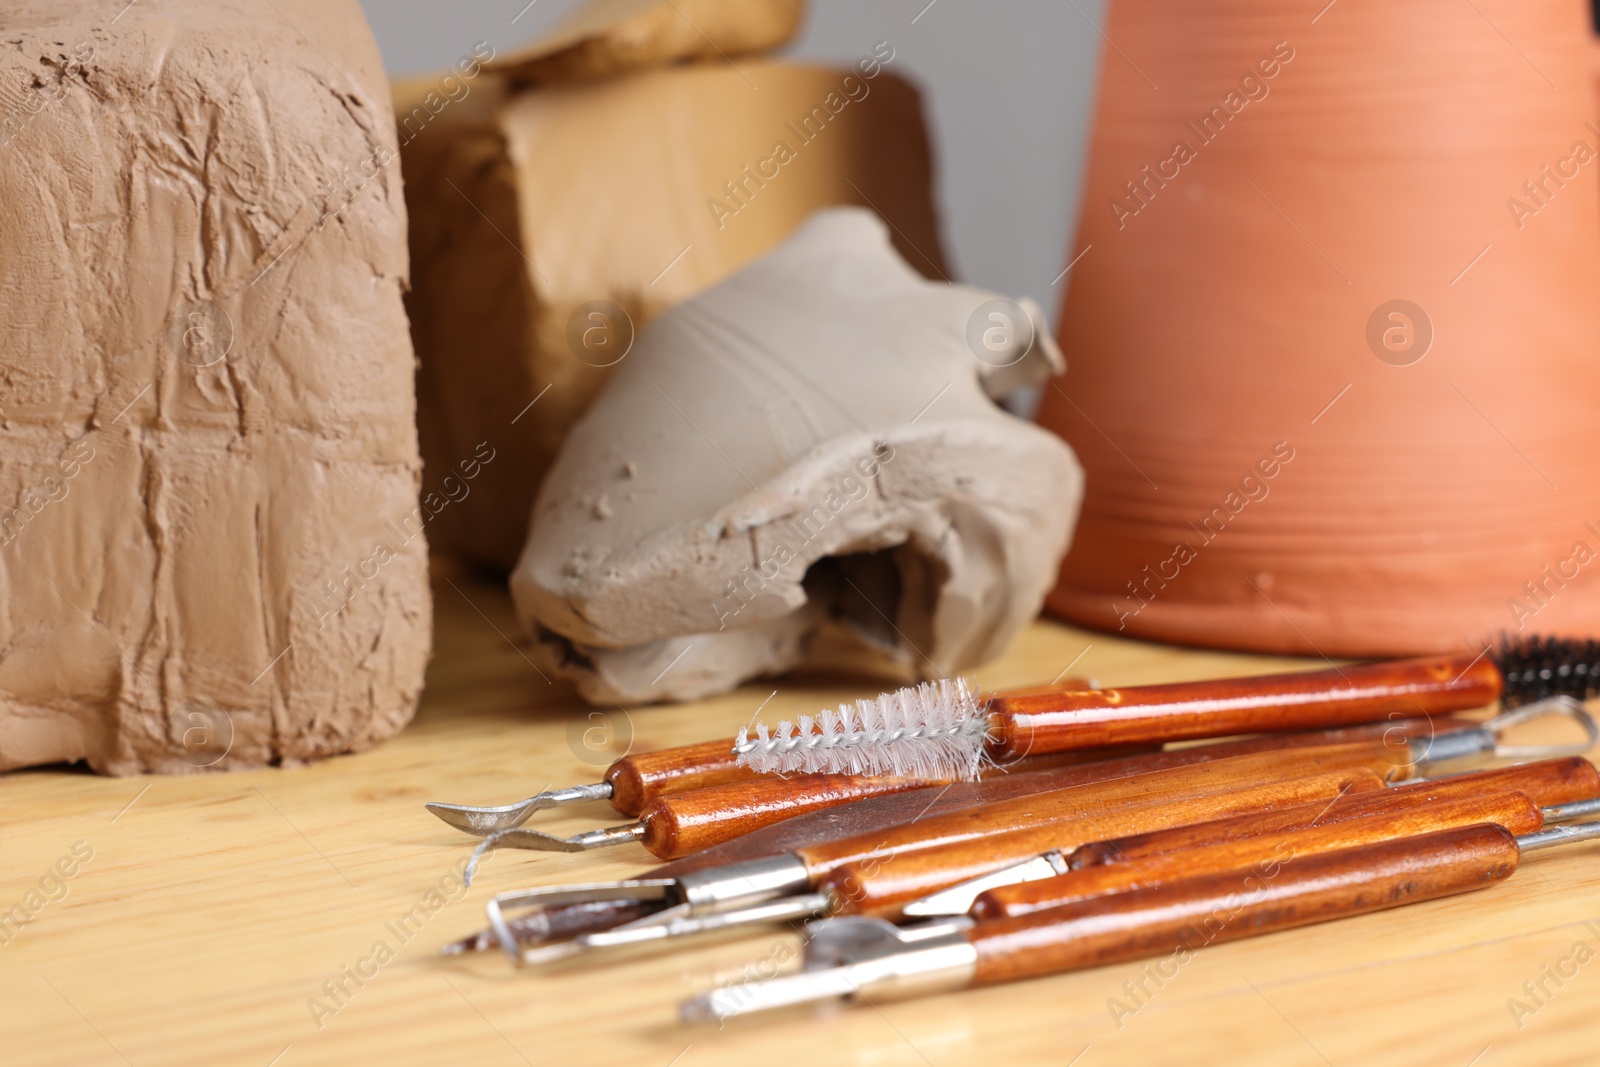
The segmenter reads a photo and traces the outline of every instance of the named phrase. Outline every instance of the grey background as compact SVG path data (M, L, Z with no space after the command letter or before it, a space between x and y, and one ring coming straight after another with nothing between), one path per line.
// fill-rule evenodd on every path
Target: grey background
M920 86L935 148L937 200L945 242L959 280L1014 296L1033 296L1055 320L1065 282L1053 284L1067 261L1065 253L1075 225L1098 54L1101 0L813 0L801 36L781 54L802 60L849 64L883 40L895 49L894 70ZM482 39L502 53L547 32L578 4L577 0L362 0L391 76L425 73L454 63Z

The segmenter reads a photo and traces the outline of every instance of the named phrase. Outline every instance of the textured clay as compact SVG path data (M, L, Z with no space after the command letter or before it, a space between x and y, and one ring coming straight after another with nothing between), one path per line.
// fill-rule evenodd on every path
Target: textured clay
M1205 5L1114 2L1106 32L1136 65L1107 54L1082 217L1060 335L1074 372L1047 391L1039 418L1073 444L1089 475L1083 519L1049 607L1073 621L1144 638L1273 652L1362 656L1481 650L1499 633L1600 632L1600 494L1593 467L1600 450L1600 126L1595 125L1587 11L1581 4L1342 4L1296 31L1267 0L1229 0Z
M512 92L472 55L445 78L403 87L397 94L406 195L412 219L413 290L408 299L419 366L419 418L427 490L454 500L428 530L435 549L509 572L523 546L535 492L564 437L650 318L772 249L819 207L868 202L885 212L900 252L923 275L946 276L931 201L930 157L917 93L894 75L895 50L882 44L846 70L798 66L753 59L660 69L591 84ZM459 468L485 441L496 456L469 485Z
M1038 314L983 291L924 280L893 250L882 220L860 208L823 210L774 252L657 318L569 436L540 492L529 542L511 581L515 602L543 660L594 701L693 698L804 663L866 667L899 678L944 676L990 659L1036 614L1070 536L1081 488L1079 465L1059 439L999 409L991 394L1051 375L1062 365Z
M405 221L389 92L375 47L355 0L184 0L132 5L34 0L6 5L0 63L0 312L6 341L0 348L0 768L80 759L108 774L238 767L299 760L366 747L402 728L416 706L431 635L413 400L413 358L400 296L406 273Z
M788 42L798 30L805 14L804 0L590 0L553 34L496 62L493 68L517 83L544 84L592 80L676 62L699 59L723 62L742 54L774 49Z

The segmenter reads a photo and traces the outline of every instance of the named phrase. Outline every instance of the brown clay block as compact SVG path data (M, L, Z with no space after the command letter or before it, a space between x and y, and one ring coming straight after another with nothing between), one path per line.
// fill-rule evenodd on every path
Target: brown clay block
M594 80L646 68L697 59L721 62L742 54L774 49L789 41L798 30L805 12L804 0L590 0L551 35L496 62L495 69L518 83L543 84Z
M170 0L159 5L31 0L5 5L0 36L0 460L0 769L81 758L107 774L241 767L363 749L401 729L415 709L431 638L425 543L415 511L420 467L414 427L413 357L401 299L406 273L405 220L388 83L355 0Z
M932 205L930 159L918 94L895 74L892 47L843 70L750 59L652 70L596 83L514 92L470 56L445 79L401 86L396 93L414 269L408 307L419 360L419 423L426 466L424 498L441 508L428 530L435 548L510 571L523 547L536 490L568 430L610 375L604 359L569 341L569 323L586 302L606 299L627 313L635 335L656 314L713 284L773 248L819 208L842 204L873 206L885 213L897 251L917 270L933 279L946 276ZM788 146L787 162L765 164L768 179L746 177L772 159L779 143ZM469 482L460 464L492 454ZM734 200L725 183L744 183Z

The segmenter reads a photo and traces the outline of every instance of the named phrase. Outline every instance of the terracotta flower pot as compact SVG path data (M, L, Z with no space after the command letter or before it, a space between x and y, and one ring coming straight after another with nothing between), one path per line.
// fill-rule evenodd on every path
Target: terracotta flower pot
M1264 0L1112 0L1086 194L1060 330L1071 371L1049 388L1038 419L1068 439L1088 471L1083 519L1048 607L1079 624L1187 644L1334 655L1412 654L1475 645L1500 632L1600 633L1600 123L1596 123L1587 8L1577 0L1342 2L1322 10Z

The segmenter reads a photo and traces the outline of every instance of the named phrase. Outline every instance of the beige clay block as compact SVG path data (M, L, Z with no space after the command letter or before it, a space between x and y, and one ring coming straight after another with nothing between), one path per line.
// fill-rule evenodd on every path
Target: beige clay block
M593 702L696 698L800 665L865 667L895 679L946 676L996 657L1039 610L1077 518L1083 475L1061 440L998 408L992 389L1040 381L1064 368L1038 309L981 290L927 281L893 251L885 224L863 208L822 211L772 253L657 318L571 433L541 490L529 542L511 582L514 599L547 669L572 679Z
M693 59L718 60L774 49L791 40L806 15L804 0L590 0L549 36L494 63L494 69L521 84L547 84L592 80Z
M894 75L894 49L886 45L846 70L744 60L735 68L721 62L652 71L599 83L511 93L472 57L441 82L400 87L397 98L412 234L413 289L407 301L419 358L419 416L428 492L461 499L443 510L428 532L436 548L509 571L522 548L535 492L568 430L615 368L602 365L657 313L721 280L775 246L820 207L870 203L886 214L897 249L922 275L946 275L932 206L929 150L916 91ZM608 313L611 349L586 350L584 304L607 300L628 317ZM470 485L461 478L459 463L486 442L497 456Z
M389 94L376 49L355 0L262 0L121 5L43 1L8 5L0 33L0 329L0 769L78 759L107 774L243 767L358 750L398 731L413 715L431 639L425 544L416 512L419 463L414 427L413 358L400 295L406 274L405 221Z

